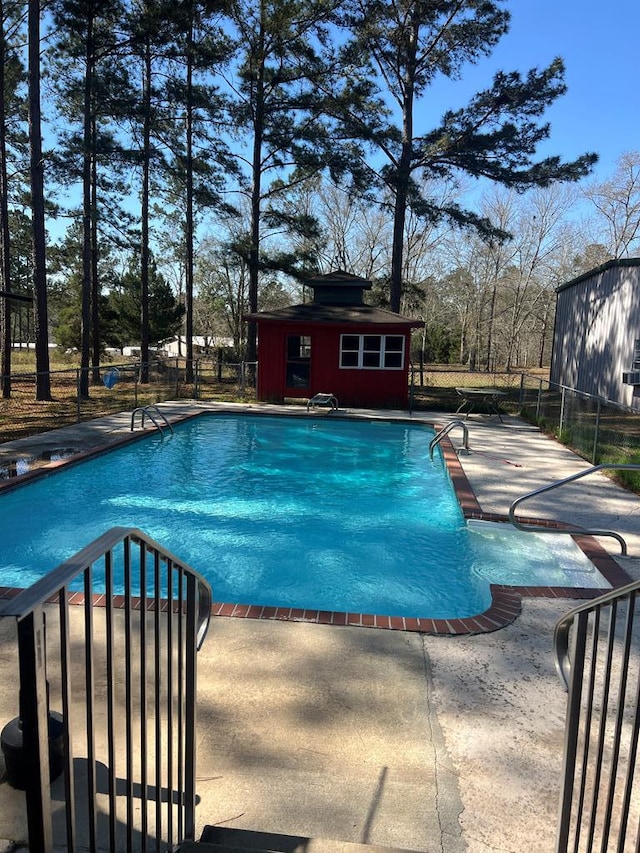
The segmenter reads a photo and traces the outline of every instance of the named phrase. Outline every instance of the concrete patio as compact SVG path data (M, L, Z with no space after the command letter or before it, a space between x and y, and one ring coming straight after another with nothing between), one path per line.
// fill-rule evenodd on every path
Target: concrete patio
M555 837L566 696L553 666L552 639L555 622L573 606L569 600L524 598L521 615L510 625L494 633L462 637L435 637L397 631L215 617L199 659L198 826L215 825L445 853L502 851L512 853L552 853ZM459 457L483 510L504 514L515 497L589 466L585 462L517 417L498 418L475 414L469 418L470 452ZM630 556L618 561L632 577L640 577L640 499L598 474L527 504L527 514L618 531L627 539ZM66 428L32 439L0 445L0 459L53 447L88 447L117 440L130 429L128 413ZM0 838L19 840L25 836L21 794L0 783ZM6 630L0 649L0 669L5 687L0 697L1 724L15 716L17 695L5 686L15 682L15 663ZM256 407L163 404L164 412ZM444 425L453 415L427 413L419 419ZM600 542L613 556L620 549L612 539ZM371 417L396 413L360 412Z

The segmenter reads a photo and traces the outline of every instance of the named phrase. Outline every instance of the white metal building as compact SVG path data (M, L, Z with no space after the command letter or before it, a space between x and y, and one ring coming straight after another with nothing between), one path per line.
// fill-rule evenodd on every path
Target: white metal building
M568 282L557 289L557 304L550 377L551 382L640 409L640 258L612 260Z

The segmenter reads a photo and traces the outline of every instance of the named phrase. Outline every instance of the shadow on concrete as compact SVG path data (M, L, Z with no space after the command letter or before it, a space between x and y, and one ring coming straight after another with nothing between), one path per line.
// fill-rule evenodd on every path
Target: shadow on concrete
M116 813L112 821L107 811L110 786L109 767L98 760L95 765L95 835L100 850L108 850L113 836L116 849L127 849L127 843L133 843L133 849L171 849L175 843L178 819L179 794L163 786L159 792L155 785L146 785L146 830L143 835L143 788L139 782L130 783L124 778L116 777L114 781L114 795L116 799ZM93 816L90 811L89 788L90 764L86 758L74 758L73 765L75 795L74 808L76 823L76 849L90 849L90 829ZM63 774L52 783L51 790L54 840L55 844L66 848L69 843L65 810L65 780ZM157 802L173 804L172 814L173 838L167 839L168 814L165 810L157 827L156 824L156 806ZM161 840L156 843L157 835Z

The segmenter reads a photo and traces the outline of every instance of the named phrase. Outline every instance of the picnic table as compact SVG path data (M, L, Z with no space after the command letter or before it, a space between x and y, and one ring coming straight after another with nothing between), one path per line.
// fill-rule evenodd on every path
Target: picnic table
M478 388L456 387L456 393L464 399L455 413L458 414L466 409L465 420L479 406L483 407L489 415L497 414L501 422L503 422L499 406L500 399L506 396L506 392L495 388Z

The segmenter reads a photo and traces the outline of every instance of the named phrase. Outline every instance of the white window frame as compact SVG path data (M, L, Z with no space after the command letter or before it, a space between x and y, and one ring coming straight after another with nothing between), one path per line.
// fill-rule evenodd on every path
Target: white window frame
M339 363L340 369L351 370L393 370L395 371L404 369L406 339L404 334L399 334L343 333L340 337L340 358ZM380 337L380 344L378 364L374 366L364 364L364 354L376 351L364 349L364 339L370 337ZM387 338L400 338L402 342L402 346L401 350L393 349L389 351L395 355L400 354L400 364L397 366L385 366ZM345 352L350 353L357 353L357 364L347 365L343 365L343 356ZM352 349L345 350L344 345L344 338L358 338L358 350Z

